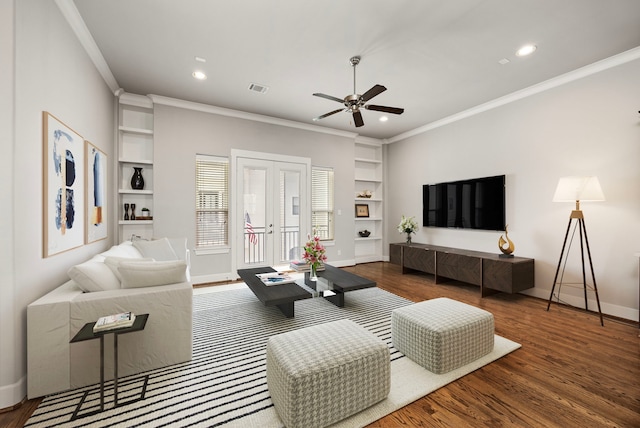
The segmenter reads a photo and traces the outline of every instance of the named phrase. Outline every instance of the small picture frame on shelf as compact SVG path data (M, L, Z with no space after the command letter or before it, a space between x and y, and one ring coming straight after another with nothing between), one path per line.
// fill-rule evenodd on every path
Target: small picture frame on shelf
M358 218L365 217L363 218L368 218L369 216L369 208L368 204L355 204L355 216Z

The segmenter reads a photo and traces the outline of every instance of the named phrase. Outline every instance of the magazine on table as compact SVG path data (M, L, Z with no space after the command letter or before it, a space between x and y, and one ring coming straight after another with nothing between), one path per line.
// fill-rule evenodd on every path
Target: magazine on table
M308 262L304 261L292 261L290 264L290 268L298 272L310 272L311 270L311 266ZM322 271L326 268L324 268L324 264L322 264L318 267L317 271Z
M117 314L102 317L98 319L93 328L94 333L115 329L131 327L134 323L135 319L135 315L131 312L125 312Z
M268 273L256 274L256 275L265 285L270 286L275 285L295 282L295 278L294 278L286 272L272 272Z

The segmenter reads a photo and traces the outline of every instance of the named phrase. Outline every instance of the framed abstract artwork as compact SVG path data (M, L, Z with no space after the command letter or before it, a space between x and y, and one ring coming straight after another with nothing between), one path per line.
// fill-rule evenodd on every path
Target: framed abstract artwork
M86 141L85 159L86 181L85 185L86 191L85 241L86 244L107 238L108 227L107 224L107 157L105 153L100 150L90 142Z
M369 217L369 206L366 204L356 204L355 207L355 215L357 218L364 217Z
M47 257L84 245L84 215L85 211L84 172L84 139L61 121L47 112L43 112L43 246L43 257Z

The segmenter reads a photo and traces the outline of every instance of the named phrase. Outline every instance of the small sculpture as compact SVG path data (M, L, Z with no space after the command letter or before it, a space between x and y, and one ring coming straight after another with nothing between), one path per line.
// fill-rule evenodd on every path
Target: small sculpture
M508 226L509 225L505 226L505 237L504 239L501 235L499 241L499 246L500 250L503 254L499 256L502 257L513 257L512 253L514 252L515 246L513 242L509 239L508 234ZM509 245L505 247L505 244Z

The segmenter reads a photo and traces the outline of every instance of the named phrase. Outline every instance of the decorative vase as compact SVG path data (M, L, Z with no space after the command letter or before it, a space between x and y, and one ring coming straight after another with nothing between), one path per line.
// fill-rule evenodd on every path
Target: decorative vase
M310 278L309 276L310 281L317 281L317 264L315 263L311 263L311 267Z
M407 232L407 237L406 242L407 244L411 244L412 243L411 232Z
M130 219L129 214L129 203L124 203L124 220L128 220Z
M142 175L142 168L140 167L134 167L134 172L131 178L131 188L135 190L143 190L144 188L144 179Z

